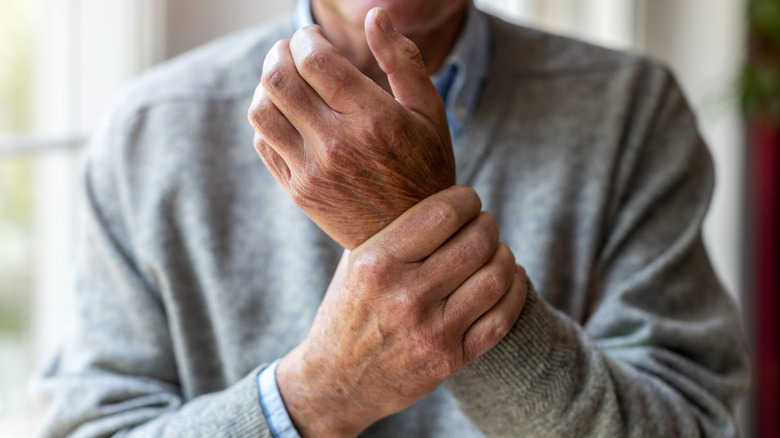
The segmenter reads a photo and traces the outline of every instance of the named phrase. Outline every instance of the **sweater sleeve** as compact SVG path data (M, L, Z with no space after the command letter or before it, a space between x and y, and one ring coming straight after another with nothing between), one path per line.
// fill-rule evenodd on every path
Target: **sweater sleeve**
M189 395L179 377L163 300L148 275L142 274L133 245L123 198L121 155L121 143L131 136L121 122L107 122L95 133L87 155L84 183L83 236L74 276L71 319L60 348L33 382L33 388L49 406L49 412L40 432L43 437L161 436L194 437L219 436L242 437L270 437L258 397L257 376L263 366L257 367L219 391L197 396Z
M610 207L603 229L604 238L591 270L587 302L596 304L583 321L577 321L544 301L544 291L536 291L530 283L526 305L511 332L498 345L446 382L462 409L487 436L686 436L738 436L733 413L734 405L749 383L749 365L736 307L713 273L701 237L701 227L712 190L712 162L696 130L695 122L676 84L667 73L663 87L650 104L650 122L625 137L642 137L637 146L621 152Z

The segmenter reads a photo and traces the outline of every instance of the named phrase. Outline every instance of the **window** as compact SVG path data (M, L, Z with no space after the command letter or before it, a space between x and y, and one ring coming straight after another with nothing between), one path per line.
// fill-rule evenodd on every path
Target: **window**
M153 0L120 0L109 2L86 0L4 0L0 5L0 77L0 437L32 437L42 415L27 394L27 385L32 372L53 349L66 324L70 263L76 254L78 201L77 192L79 153L87 134L120 86L151 62L152 51L145 36L150 35Z
M33 288L33 247L34 207L33 190L34 162L30 156L19 154L9 155L0 152L0 436L29 432L24 419L32 413L24 391L26 371L32 367L32 319L33 299L30 292ZM32 124L31 104L32 86L32 48L35 43L32 22L37 3L29 0L6 0L0 4L0 40L5 41L0 47L0 132L13 132L31 129Z

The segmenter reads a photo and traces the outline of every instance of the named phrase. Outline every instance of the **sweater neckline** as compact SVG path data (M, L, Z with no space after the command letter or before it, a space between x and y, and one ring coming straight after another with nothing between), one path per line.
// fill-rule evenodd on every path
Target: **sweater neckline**
M504 28L507 24L491 15L487 15L490 29L490 39L491 61L481 97L474 111L472 119L467 127L461 146L455 152L457 183L472 186L482 163L489 150L506 110L508 92L506 86L514 75L515 64L505 62L513 56L508 49L509 44L505 44L506 38L510 38Z

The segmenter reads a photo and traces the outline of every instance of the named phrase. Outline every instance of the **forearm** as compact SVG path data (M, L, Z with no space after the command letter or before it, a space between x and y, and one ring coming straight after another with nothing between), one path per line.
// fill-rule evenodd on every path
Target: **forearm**
M41 431L42 437L59 437L63 436L92 437L112 435L121 431L128 437L206 437L227 435L233 437L271 437L267 424L258 400L257 369L224 390L200 396L183 403L181 395L172 391L173 387L149 380L114 374L104 371L97 373L83 373L80 377L68 378L55 370L41 379L40 383L54 394L50 414Z
M735 363L730 374L720 375L662 348L643 344L642 333L626 326L626 338L594 343L582 327L544 302L529 288L528 299L516 326L498 345L448 381L447 385L464 411L487 436L736 436L728 404L746 384L746 370ZM732 348L740 342L724 332L710 334L721 338L722 348ZM702 339L704 349L707 345L711 339ZM649 329L646 336L654 336Z

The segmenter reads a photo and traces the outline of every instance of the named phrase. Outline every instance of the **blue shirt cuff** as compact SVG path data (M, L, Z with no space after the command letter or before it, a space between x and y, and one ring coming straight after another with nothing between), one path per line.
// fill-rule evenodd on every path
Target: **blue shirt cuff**
M276 380L276 370L280 360L277 360L258 373L257 380L258 384L259 400L272 435L276 438L300 438L300 437L291 420L281 397Z

